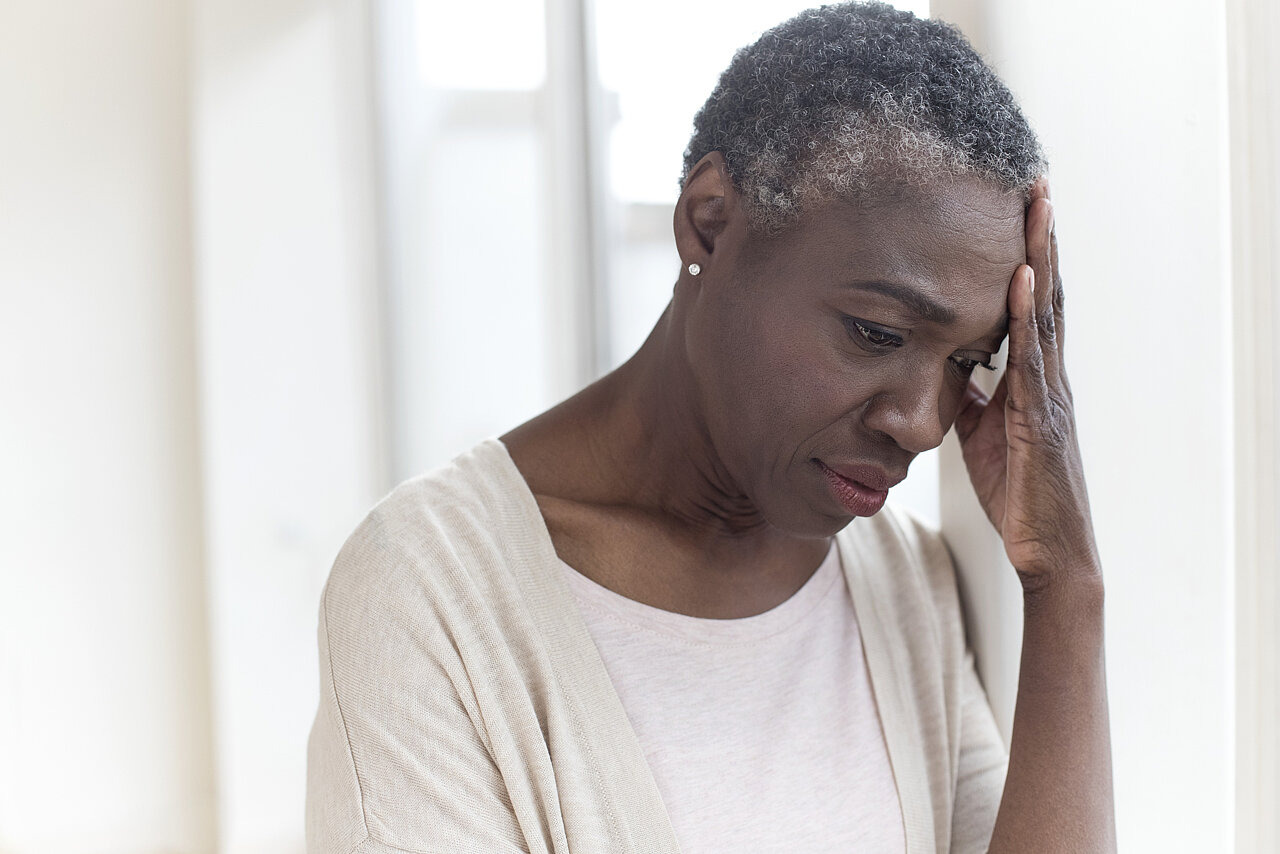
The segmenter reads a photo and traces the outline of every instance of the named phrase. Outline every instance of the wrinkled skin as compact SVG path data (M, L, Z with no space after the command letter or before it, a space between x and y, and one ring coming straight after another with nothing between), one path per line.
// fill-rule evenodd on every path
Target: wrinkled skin
M938 445L954 422L977 496L1000 536L1024 589L1022 654L1006 781L989 848L992 853L1116 851L1103 637L1103 593L1063 356L1063 300L1047 185L1037 185L1030 205L976 181L937 182L922 192L862 208L833 204L813 210L776 241L752 235L718 153L695 166L675 211L675 237L683 264L700 264L698 277L682 270L671 302L644 345L627 363L570 399L502 437L537 500L556 550L571 567L623 596L666 610L702 617L731 618L760 614L791 597L817 569L835 534L852 518L814 462L871 467L887 481L901 477L914 455ZM1008 332L1007 372L989 399L967 374L999 346Z
M1100 573L1074 417L1073 400L1064 362L1065 333L1063 288L1058 266L1058 249L1047 182L1042 181L1034 188L1026 219L1026 264L1020 266L1009 287L1009 353L1007 370L989 399L975 384L969 387L955 424L972 484L989 519L1003 538L1007 556L1027 589L1038 589L1054 580L1054 573L1096 575Z
M914 456L938 445L955 421L975 488L1025 585L1096 565L1070 400L1061 361L1061 303L1051 287L1040 287L1035 306L1025 283L1034 266L1038 282L1054 282L1049 204L1041 185L1032 204L975 179L950 180L866 207L835 203L815 208L781 236L768 240L751 231L721 156L713 151L692 170L676 209L674 229L682 264L699 263L698 277L682 269L671 303L642 348L624 365L565 402L502 437L539 503L560 557L590 578L637 601L694 616L729 618L761 613L790 597L818 567L833 535L852 520L818 465L874 467L891 481L901 480ZM1007 331L1010 337L1009 372L989 401L969 378L999 347Z

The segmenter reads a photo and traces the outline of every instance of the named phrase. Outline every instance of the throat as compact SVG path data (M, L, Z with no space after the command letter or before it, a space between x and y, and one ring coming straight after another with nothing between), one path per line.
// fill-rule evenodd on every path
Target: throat
M587 507L540 496L538 502L558 557L576 571L617 594L649 606L689 616L716 619L737 619L765 613L790 598L810 579L830 551L831 540L789 540L743 536L719 538L715 541L693 537L642 512L615 507Z

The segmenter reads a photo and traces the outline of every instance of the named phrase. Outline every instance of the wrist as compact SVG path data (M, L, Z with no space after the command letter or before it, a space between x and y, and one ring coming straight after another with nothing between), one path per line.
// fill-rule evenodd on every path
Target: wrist
M1103 582L1101 562L1096 547L1090 537L1089 541L1067 548L1040 548L1035 559L1022 566L1015 561L1014 566L1025 595L1037 596L1061 589L1066 590L1079 588L1082 592L1094 586L1101 588Z
M1024 605L1028 610L1050 608L1063 605L1074 607L1095 607L1101 611L1105 594L1103 578L1100 566L1093 562L1080 567L1052 573L1042 573L1030 578L1022 578Z

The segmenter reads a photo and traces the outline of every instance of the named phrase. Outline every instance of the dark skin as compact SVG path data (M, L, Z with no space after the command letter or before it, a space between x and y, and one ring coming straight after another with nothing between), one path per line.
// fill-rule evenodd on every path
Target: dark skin
M713 151L692 169L676 208L673 229L682 263L702 266L698 277L682 269L671 302L639 352L609 375L501 438L538 501L558 555L581 573L628 598L677 613L725 620L759 614L790 598L812 574L851 515L834 497L819 465L871 465L896 482L916 455L938 445L954 422L977 496L999 534L1026 593L1023 660L1006 785L990 851L1114 851L1109 739L1102 648L1102 585L1062 354L1062 301L1047 184L1037 184L1030 203L977 179L950 179L863 207L837 202L816 206L779 237L766 239L751 231L721 155ZM1008 369L990 400L969 378L998 348L1009 334Z

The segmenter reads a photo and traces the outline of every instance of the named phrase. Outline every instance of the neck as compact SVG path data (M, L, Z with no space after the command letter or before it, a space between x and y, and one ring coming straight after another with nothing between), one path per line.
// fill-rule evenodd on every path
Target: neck
M629 597L661 606L673 589L684 596L693 588L722 606L713 616L742 616L763 612L793 594L820 563L830 545L830 538L802 538L771 525L737 484L720 457L700 415L698 387L685 348L678 298L668 307L641 348L625 364L561 404L503 437L549 519L553 539L562 531L571 531L563 547L570 550L574 538L606 536L649 555L660 554L663 576L654 582L652 569L621 581L616 573L639 572L633 567L608 570L596 580L612 579L616 590L627 590ZM591 532L603 517L622 527L607 535ZM569 565L590 567L591 555L580 556L585 563Z
M601 463L601 479L598 485L608 502L630 505L657 512L684 529L686 534L704 541L747 541L755 548L764 540L788 539L766 521L726 468L701 417L698 388L685 348L678 304L670 303L641 348L624 364L597 384L603 403L595 409L600 414L590 431L594 457Z

